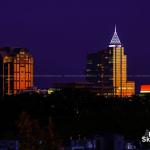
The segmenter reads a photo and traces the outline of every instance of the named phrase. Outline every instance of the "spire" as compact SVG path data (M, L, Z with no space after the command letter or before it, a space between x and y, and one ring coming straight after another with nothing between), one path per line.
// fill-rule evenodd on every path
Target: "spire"
M115 33L117 33L116 27L116 23L115 26Z
M115 24L115 29L114 34L111 40L109 47L120 46L121 46L121 43L117 33L116 25Z

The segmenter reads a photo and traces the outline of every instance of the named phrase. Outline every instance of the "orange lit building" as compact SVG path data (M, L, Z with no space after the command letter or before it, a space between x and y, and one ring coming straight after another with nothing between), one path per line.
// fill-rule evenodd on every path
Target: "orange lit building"
M95 82L95 83L100 85L105 88L105 87L109 87L113 89L114 93L110 93L110 95L119 96L130 96L135 94L135 83L132 81L128 81L127 78L127 57L124 53L124 48L121 43L116 31L116 27L115 26L115 31L109 46L108 48L93 54L89 54L88 57L88 62L86 70L87 77L87 81L91 82Z
M7 47L3 48L0 48L0 53L3 59L2 60L2 71L2 88L3 86L2 93L4 95L9 95L16 94L19 92L30 88L33 87L33 58L30 54L28 50L23 48L12 48Z
M141 85L140 92L142 94L146 94L150 93L150 85Z

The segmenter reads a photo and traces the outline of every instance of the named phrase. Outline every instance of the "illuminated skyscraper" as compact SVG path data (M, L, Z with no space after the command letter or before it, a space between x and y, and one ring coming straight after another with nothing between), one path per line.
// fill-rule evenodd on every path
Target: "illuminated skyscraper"
M134 94L135 94L135 83L131 81L127 81L127 57L124 53L124 47L123 47L117 34L116 28L115 26L115 31L108 48L93 54L89 54L88 57L88 61L86 71L87 77L87 81L92 82L93 82L100 85L104 88L108 87L109 88L113 88L113 95L124 96L130 96Z
M28 50L23 48L12 48L6 47L4 48L0 48L0 54L2 58L1 60L2 72L2 79L1 77L2 83L2 92L0 92L4 95L9 95L16 94L21 91L25 90L31 87L33 87L33 58L30 54Z

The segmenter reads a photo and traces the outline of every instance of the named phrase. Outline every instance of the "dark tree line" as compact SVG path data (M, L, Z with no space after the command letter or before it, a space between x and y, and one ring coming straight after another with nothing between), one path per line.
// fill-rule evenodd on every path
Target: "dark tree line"
M41 127L41 126L38 120L31 118L31 116L26 112L22 112L19 117L18 121L16 123L18 131L18 135L20 148L22 150L58 150L61 148L61 144L60 141L56 135L55 136L54 127L51 119L49 118L47 127Z
M41 128L48 126L48 119L50 116L55 124L57 131L61 138L69 137L73 135L82 134L87 135L94 134L98 134L104 132L120 133L128 137L140 137L144 134L145 130L150 128L150 96L141 97L137 96L134 96L130 98L110 97L98 96L88 91L72 89L65 89L63 90L54 92L50 95L44 95L36 93L24 93L19 95L13 96L8 96L0 100L0 120L1 118L0 131L1 129L0 135L1 137L8 136L17 136L18 132L18 128L15 123L19 120L19 117L22 112L27 112L31 118L37 120L37 121ZM8 134L7 131L13 131L12 134Z

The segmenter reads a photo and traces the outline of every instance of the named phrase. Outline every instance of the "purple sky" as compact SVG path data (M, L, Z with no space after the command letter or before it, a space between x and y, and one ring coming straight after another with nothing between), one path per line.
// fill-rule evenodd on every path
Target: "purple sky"
M3 0L0 4L0 46L24 47L29 48L35 59L35 74L84 74L85 65L86 63L86 54L89 52L93 52L107 47L110 41L114 31L114 25L117 24L117 31L121 41L124 45L128 60L128 74L133 75L150 75L150 45L150 10L149 8L150 4L149 0L73 0ZM43 78L45 77L36 79L36 84L42 87L49 87L53 81L60 81L63 79L55 78ZM138 86L143 83L150 83L150 77L143 78L137 77L135 79ZM65 78L64 80L68 81L83 80L83 78L79 79L72 78L68 79Z

